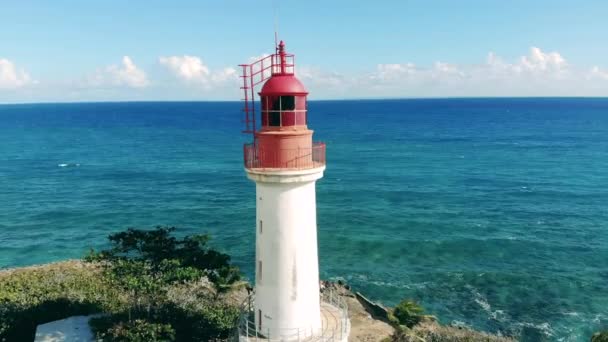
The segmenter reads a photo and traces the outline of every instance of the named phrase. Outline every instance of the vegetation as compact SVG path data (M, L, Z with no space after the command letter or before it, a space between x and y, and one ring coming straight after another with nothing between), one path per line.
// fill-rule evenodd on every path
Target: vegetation
M193 235L179 239L171 235L175 228L168 228L158 227L151 231L131 229L108 236L112 245L110 249L99 252L92 251L86 260L91 261L105 261L104 265L109 265L109 273L112 279L124 287L132 290L145 292L154 291L150 286L191 281L205 276L221 291L229 289L232 284L240 280L240 273L237 267L230 264L230 256L209 248L208 243L210 239L208 235Z
M602 331L604 332L599 332L594 334L591 339L591 342L608 342L608 331Z
M98 338L104 341L204 341L226 339L233 330L239 313L234 301L229 301L240 278L239 269L230 264L230 256L209 248L207 235L186 236L180 239L172 235L174 228L158 228L154 230L140 230L132 229L109 236L111 248L98 252L92 251L83 262L74 261L0 272L0 341L33 341L36 325L76 315L103 313L102 317L91 320L91 325Z
M0 272L0 341L26 341L34 339L35 330L37 325L45 322L62 319L69 316L88 314L105 311L111 311L122 305L120 293L105 282L101 274L101 269L95 265L72 261L48 265L41 267L32 267Z
M127 296L128 305L124 310L96 321L93 327L98 337L113 336L119 331L125 341L147 341L156 337L144 335L140 328L147 323L159 328L155 330L162 337L173 336L182 341L195 341L227 338L233 329L239 313L238 308L227 304L220 300L219 295L230 289L232 284L240 280L239 269L230 264L230 259L228 255L209 248L207 235L199 235L189 236L179 239L171 235L175 228L159 228L149 231L131 229L110 236L111 248L97 253L93 251L86 260L99 262L103 265L105 278L114 287L122 290ZM193 283L204 280L205 286L188 286Z
M393 309L392 314L393 318L389 318L394 322L406 327L411 328L420 322L424 316L423 314L424 310L419 304L412 300L408 299L404 299Z
M423 307L414 301L409 299L403 299L395 308L390 311L388 316L389 320L395 328L395 332L387 342L491 342L514 342L515 340L510 338L493 335L462 328L443 326L439 324L434 316L425 315Z
M71 261L19 269L0 271L0 342L33 340L37 325L71 316L98 313L104 314L89 321L98 340L131 342L142 341L211 341L226 340L234 330L239 314L238 305L247 294L240 285L240 273L230 262L230 257L209 247L209 237L203 234L178 238L173 235L174 228L159 228L152 231L131 229L109 236L110 248L99 252L92 251L83 261ZM431 317L423 314L423 308L412 300L404 300L387 313L396 330L390 341L462 342L475 341L503 342L514 340L468 330L438 325ZM607 332L593 336L592 342L607 342Z
M418 326L411 330L405 330L395 333L392 337L390 341L395 342L515 342L516 340L511 338L498 336L467 329L461 329L453 327L442 326L438 324L433 324L426 326Z
M105 342L145 342L168 341L175 341L175 330L168 324L164 324L150 323L139 319L130 321L125 323L121 322L116 324L111 320L104 317L90 319L90 325L97 331L103 331L97 335L98 339Z

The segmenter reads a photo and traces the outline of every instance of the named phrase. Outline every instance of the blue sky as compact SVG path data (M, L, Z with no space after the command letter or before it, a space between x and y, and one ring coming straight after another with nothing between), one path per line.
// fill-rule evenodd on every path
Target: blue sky
M608 1L472 1L310 1L276 0L154 1L114 1L23 0L0 3L0 102L166 100L237 100L239 95L236 65L273 51L275 16L277 12L280 38L285 39L289 51L297 54L298 74L315 99L335 98L494 96L608 96Z

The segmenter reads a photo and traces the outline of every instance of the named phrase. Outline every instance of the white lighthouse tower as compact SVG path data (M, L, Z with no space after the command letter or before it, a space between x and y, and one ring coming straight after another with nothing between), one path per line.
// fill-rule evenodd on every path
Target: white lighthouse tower
M242 65L245 96L245 111L246 133L252 133L255 141L244 146L244 160L247 177L256 183L256 260L255 297L241 323L241 338L267 340L292 341L302 340L347 341L349 326L345 308L336 296L325 298L320 294L317 234L315 184L323 175L325 168L325 144L313 142L313 131L307 127L307 92L303 85L294 75L294 56L285 52L284 44L281 40L276 53L249 65ZM255 119L254 86L264 83L259 93L261 105L261 127L256 130Z

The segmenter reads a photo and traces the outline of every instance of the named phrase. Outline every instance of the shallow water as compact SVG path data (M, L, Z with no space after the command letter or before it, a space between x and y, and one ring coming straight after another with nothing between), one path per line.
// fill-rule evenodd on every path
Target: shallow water
M323 278L344 279L372 298L394 305L401 297L414 297L446 323L454 322L494 332L522 334L528 340L587 341L592 332L608 326L608 99L458 99L440 100L324 101L309 103L309 126L315 130L315 138L328 144L328 167L324 178L317 183L320 261ZM254 248L254 185L246 179L242 166L242 143L248 138L240 133L239 103L137 103L0 105L0 267L26 265L82 256L88 248L104 246L106 234L128 227L178 226L182 233L211 232L214 244L229 252L248 275L252 275Z

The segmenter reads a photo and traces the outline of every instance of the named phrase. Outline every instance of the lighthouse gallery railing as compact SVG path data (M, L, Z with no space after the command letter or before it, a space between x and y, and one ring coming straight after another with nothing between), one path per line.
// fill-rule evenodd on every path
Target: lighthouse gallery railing
M309 169L324 166L326 163L326 147L325 143L315 142L311 148L284 149L271 151L267 151L254 144L244 144L244 160L245 168L250 169L292 169L296 170Z
M331 342L342 341L350 333L350 324L348 316L348 307L346 301L336 292L332 290L326 290L320 293L321 311L327 311L325 319L322 319L322 325L321 330L305 329L283 329L278 336L272 336L269 330L265 331L259 329L255 321L254 302L255 304L255 293L253 293L246 298L241 307L241 313L237 326L235 340L239 341L256 342L286 342L284 341L298 342L302 341L309 342ZM333 308L333 310L328 310L327 306Z

